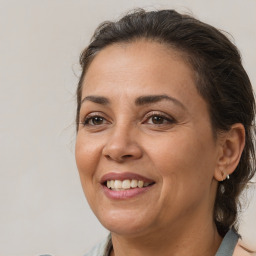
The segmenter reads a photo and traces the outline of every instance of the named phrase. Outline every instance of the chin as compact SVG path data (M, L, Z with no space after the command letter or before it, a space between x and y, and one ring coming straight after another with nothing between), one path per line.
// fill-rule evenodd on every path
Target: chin
M122 235L134 235L138 234L142 232L149 226L151 222L149 217L148 215L146 219L143 214L139 214L131 211L132 210L128 210L124 211L112 211L106 212L106 211L98 216L97 216L99 220L104 227L111 232Z

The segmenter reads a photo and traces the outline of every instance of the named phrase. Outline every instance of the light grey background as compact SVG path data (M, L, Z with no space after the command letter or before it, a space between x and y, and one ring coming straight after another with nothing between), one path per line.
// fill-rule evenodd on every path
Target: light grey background
M87 44L96 26L104 20L116 18L129 9L136 7L161 8L175 8L180 11L193 13L197 18L229 32L233 35L235 43L241 51L244 65L254 86L256 81L255 69L256 65L256 0L221 0L210 1L202 0L164 1L84 0L67 1L59 0L38 0L8 1L0 0L0 167L0 255L11 256L29 256L47 253L57 256L83 255L91 246L108 234L101 226L91 212L84 198L74 160L75 124L75 90L79 71L78 58L81 51ZM256 193L252 188L249 192L250 206L241 217L241 232L246 243L256 250Z

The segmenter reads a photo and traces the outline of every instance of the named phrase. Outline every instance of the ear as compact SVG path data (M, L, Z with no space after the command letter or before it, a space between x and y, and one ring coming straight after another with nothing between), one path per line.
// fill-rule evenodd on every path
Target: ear
M235 170L240 160L245 144L245 130L243 124L239 123L232 125L229 131L225 132L219 136L218 140L219 140L220 147L216 168L214 175L215 179L219 181L222 181L229 177Z

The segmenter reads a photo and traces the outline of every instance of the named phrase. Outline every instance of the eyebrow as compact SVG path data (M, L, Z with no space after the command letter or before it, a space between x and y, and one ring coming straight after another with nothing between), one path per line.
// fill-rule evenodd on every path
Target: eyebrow
M186 109L186 107L178 100L165 94L161 94L163 95L151 95L141 96L135 99L135 105L140 106L148 104L155 103L165 100L170 101L184 109ZM81 104L87 101L90 101L99 104L103 105L107 105L110 104L110 100L107 98L102 96L90 95L91 96L86 96L81 102Z
M177 105L178 105L184 109L186 109L186 107L178 100L174 98L164 94L162 95L155 95L141 96L139 97L135 100L135 104L140 106L143 105L152 103L156 103L165 100L170 101Z
M90 95L92 96L86 96L81 102L81 104L87 101L90 101L98 104L105 105L109 104L110 102L106 97L98 96Z

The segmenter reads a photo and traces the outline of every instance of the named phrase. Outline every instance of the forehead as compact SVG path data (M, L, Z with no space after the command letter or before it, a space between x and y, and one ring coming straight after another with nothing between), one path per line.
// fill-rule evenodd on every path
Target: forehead
M161 86L166 85L170 87L174 84L176 84L177 89L182 89L183 86L188 84L194 86L191 90L195 90L195 73L185 60L184 54L166 45L155 42L143 40L128 43L114 44L107 47L100 51L95 57L88 68L83 83L83 89L82 94L99 91L109 88L115 85L115 90L124 90L128 87L132 87L137 86L146 90L161 90Z

